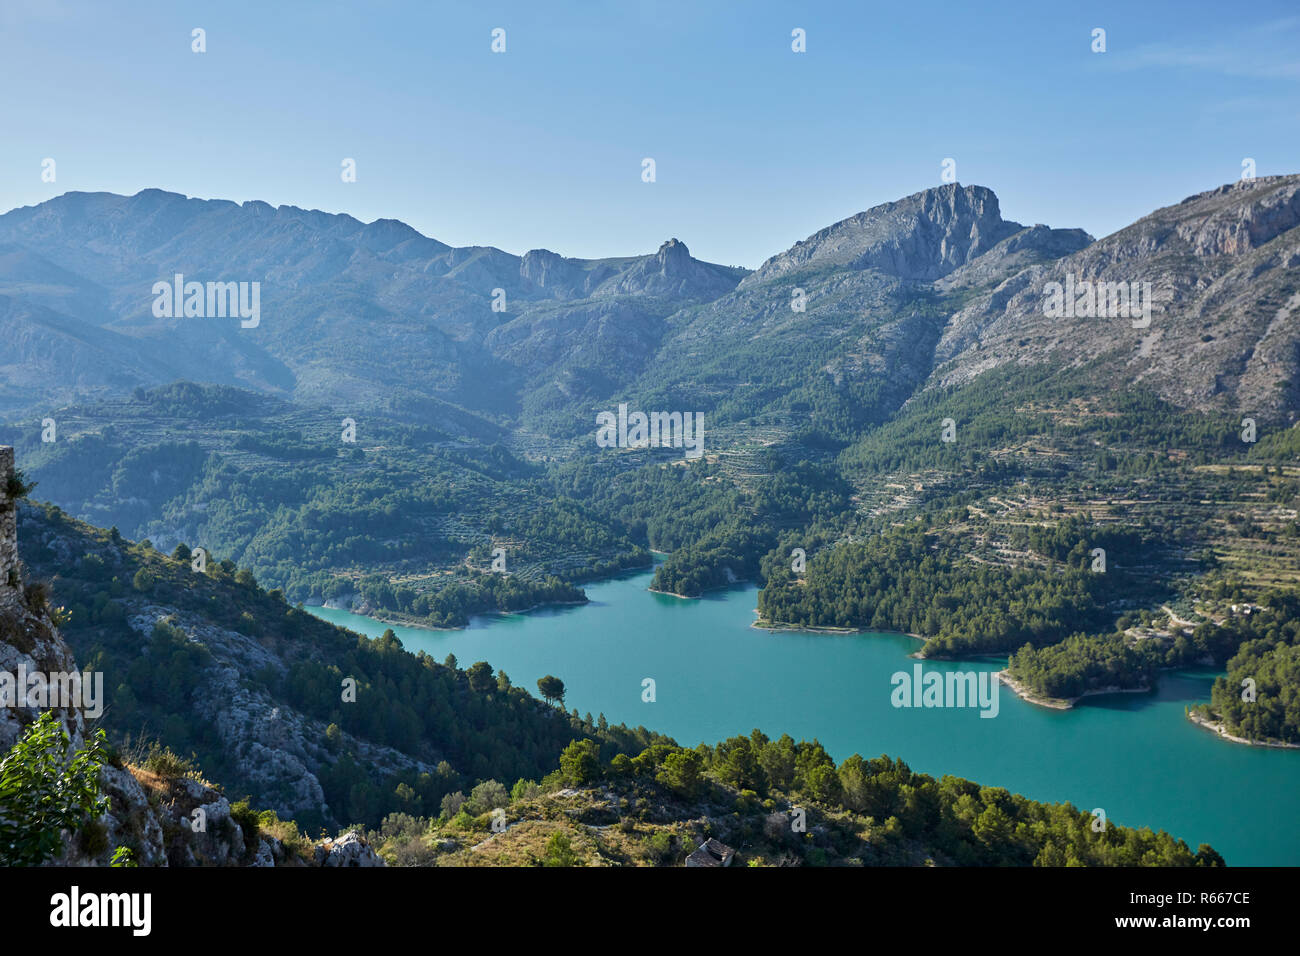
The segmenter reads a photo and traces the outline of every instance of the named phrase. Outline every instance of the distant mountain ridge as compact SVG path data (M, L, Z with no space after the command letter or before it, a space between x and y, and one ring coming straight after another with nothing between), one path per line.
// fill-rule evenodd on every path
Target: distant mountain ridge
M1246 410L1266 418L1293 420L1300 401L1300 339L1293 313L1300 303L1300 175L1235 182L1158 211L1097 243L1082 230L1029 226L1003 219L996 195L985 186L942 185L862 212L820 230L750 271L696 260L676 237L650 255L574 260L540 248L518 257L491 247L452 247L391 219L364 224L350 216L251 202L191 199L152 188L131 196L75 192L0 215L0 334L9 347L0 358L0 413L30 412L181 379L242 386L312 404L358 409L434 399L538 432L573 436L589 426L590 411L616 399L655 401L738 421L759 415L795 423L817 408L847 429L886 419L922 388L958 384L1003 364L1102 363L1112 387L1145 384L1185 408ZM1043 314L1043 286L1067 273L1100 281L1151 282L1158 319L1142 334L1096 319L1057 320ZM154 318L152 285L177 273L193 281L260 281L264 321L253 331L220 319Z
M951 184L917 193L911 196L867 210L824 229L786 251L768 259L745 283L752 285L815 265L861 270L871 268L907 279L934 280L988 251L999 242L1025 229L1021 224L1002 219L996 195L987 187Z
M1023 364L1053 360L1070 364L1101 363L1115 382L1142 383L1177 405L1201 409L1227 408L1293 422L1300 407L1300 184L1300 176L1281 176L1242 181L1197 195L1153 213L1106 238L1052 262L1031 266L986 292L952 317L936 350L936 383L959 384L992 367L1014 361ZM1067 275L1096 282L1151 282L1156 312L1149 328L1135 330L1128 323L1100 318L1046 319L1043 314L1044 286Z
M484 337L496 327L528 316L536 307L578 300L605 302L632 295L635 318L662 314L685 302L714 297L737 282L745 271L699 262L675 239L654 254L601 260L568 259L540 249L519 257L488 247L453 248L392 219L365 224L349 216L260 203L192 199L153 189L128 197L104 193L72 193L0 217L0 263L0 297L18 300L5 309L5 337L19 345L4 364L24 367L97 338L126 382L80 372L46 378L51 395L111 393L114 387L156 384L179 378L238 384L283 395L369 403L378 399L375 379L476 407L497 408L503 389L481 390L466 380L486 378L517 391L520 371L485 348ZM153 318L151 286L180 273L195 281L260 281L264 314L275 316L257 338L216 322ZM493 311L498 288L504 293L504 312ZM392 354L406 355L409 365L393 368Z

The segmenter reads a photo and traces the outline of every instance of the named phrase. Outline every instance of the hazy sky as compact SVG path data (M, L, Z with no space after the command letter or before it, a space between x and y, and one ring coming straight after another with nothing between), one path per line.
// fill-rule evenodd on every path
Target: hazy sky
M573 256L637 255L677 236L700 258L751 267L825 225L940 182L942 160L953 157L959 182L993 187L1008 218L1107 234L1159 206L1239 178L1244 157L1255 159L1259 176L1300 171L1300 6L1292 2L893 3L641 2L315 2L124 3L0 0L0 212L72 190L136 192L153 186L204 198L251 199L406 222L445 243L494 245L516 254L540 246ZM1092 53L1092 30L1106 29L1106 53ZM357 162L357 182L341 182L341 161ZM206 30L206 53L191 52L194 27ZM806 30L806 53L790 50L794 28ZM43 159L56 160L56 182L41 182ZM656 160L657 182L641 181L645 157ZM490 51L496 27L506 30L506 53Z

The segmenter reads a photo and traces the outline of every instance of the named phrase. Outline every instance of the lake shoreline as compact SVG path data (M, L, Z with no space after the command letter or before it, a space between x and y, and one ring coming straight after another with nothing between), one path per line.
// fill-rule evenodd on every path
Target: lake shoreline
M658 594L675 597L684 600L700 600L703 595L686 595L675 592L661 590L651 587L647 587L647 591L653 594Z
M861 629L842 627L825 626L821 627L775 623L760 618L749 624L751 628L777 633L785 632L790 633L802 633L836 635L849 635L866 633Z
M340 610L386 625L393 625L434 632L452 632L468 630L476 617L496 617L529 613L533 611L551 608L581 606L591 603L589 598L578 601L560 601L539 603L523 609L513 610L493 610L474 613L470 615L470 624L444 627L430 624L420 619L408 618L398 615L381 616L374 613L367 613L351 607L332 607L327 604L304 604L304 609L321 608L327 610Z
M1163 828L1194 845L1205 841L1239 865L1296 865L1300 860L1300 837L1249 811L1251 798L1293 811L1300 799L1300 759L1289 749L1225 747L1186 721L1184 707L1206 700L1216 670L1162 677L1147 696L1082 702L1072 710L1025 705L1004 697L999 720L980 720L970 710L917 712L893 709L888 695L891 675L919 664L938 673L973 670L995 673L1008 667L1003 654L955 662L906 659L927 644L916 635L904 642L897 631L800 634L800 628L761 619L752 588L736 588L695 601L664 600L647 592L648 577L630 574L588 589L589 606L507 618L501 614L479 617L469 629L410 629L391 624L408 653L442 661L450 652L462 666L481 659L510 674L514 686L526 689L547 673L565 681L571 707L604 713L611 724L646 725L679 741L719 741L760 728L773 739L786 732L796 740L817 738L837 761L858 753L886 753L924 774L951 774L1049 803L1064 800L1109 808L1130 801L1124 817ZM309 610L375 638L389 625L340 610ZM642 702L642 678L657 678L659 704ZM1207 776L1217 782L1200 801L1186 801L1178 796L1202 786Z
M747 579L738 579L715 587L704 589L699 595L687 595L655 588L651 586L647 586L646 590L654 594L660 594L686 600L702 600L704 596L713 593L723 592L739 586L753 585L755 583Z
M867 628L832 626L816 626L773 622L760 617L749 625L751 628L776 633L796 633L819 634L838 636L877 634L901 635L925 642L926 638L913 633L884 630L874 630ZM908 657L918 657L918 653L908 654Z
M1300 744L1274 740L1253 740L1228 733L1226 727L1222 721L1214 721L1190 709L1186 713L1188 719L1194 724L1202 728L1213 732L1221 739L1244 745L1280 749L1300 749Z
M1011 677L1005 669L994 674L997 678L1023 700L1034 705L1059 710L1069 710L1074 708L1079 701L1087 697L1127 693L1151 693L1156 689L1152 686L1137 688L1123 688L1116 686L1086 691L1082 694L1072 698L1054 698L1039 694L1029 689L1021 682Z

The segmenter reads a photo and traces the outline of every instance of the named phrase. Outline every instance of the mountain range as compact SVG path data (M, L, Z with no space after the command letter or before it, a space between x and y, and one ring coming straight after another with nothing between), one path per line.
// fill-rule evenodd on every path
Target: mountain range
M609 767L575 774L582 785L635 772L689 799L659 824L694 817L702 794L655 734L548 709L481 661L466 671L328 627L302 606L327 602L392 622L463 627L473 615L584 601L583 582L658 562L652 588L686 597L742 580L758 583L759 626L903 631L927 638L922 657L1006 656L1016 692L1062 703L1114 687L1148 691L1167 667L1216 666L1226 671L1197 718L1241 739L1292 744L1300 739L1294 588L1300 580L1300 321L1300 175L1238 181L1156 211L1108 237L1005 220L989 188L947 184L853 215L749 269L698 261L678 238L649 255L591 260L448 246L397 222L145 191L131 197L74 192L0 217L0 443L17 447L9 498L23 498L33 478L46 504L9 502L27 584L12 582L4 643L22 652L38 632L54 654L109 673L106 724L123 750L140 734L197 759L214 780L313 831L354 822L396 826L425 859L429 818L441 818L458 853L477 853L479 825L465 826L455 800L518 780L518 805L545 819L589 740ZM247 801L222 807L239 825L215 844L162 841L196 800L221 802L213 791L187 785L187 762L155 751L124 760L121 787L153 789L173 802L139 846L142 859L317 858L296 829L260 847ZM597 447L594 413L625 403L637 409L704 413L705 455L685 461L679 450ZM260 321L169 314L155 300L178 273L191 282L259 283ZM878 859L983 859L969 847L935 843L921 820L911 837ZM726 787L749 792L731 740L702 766ZM383 707L338 708L339 681L352 673ZM1255 674L1267 706L1241 711L1233 689ZM912 788L912 776L882 764L866 775ZM1141 304L1140 315L1099 314L1099 302ZM1024 859L1067 859L1064 848L1034 845ZM100 859L111 847L97 839L81 856ZM607 828L606 793L591 825ZM840 771L848 794L862 769Z
M1182 408L1250 413L1270 421L1295 421L1300 387L1300 175L1248 179L1190 197L1098 241L1079 230L1024 225L1003 219L995 193L983 186L944 185L859 213L819 231L750 270L698 261L677 238L650 255L574 260L543 249L516 256L491 247L450 247L392 219L365 224L351 217L263 203L198 200L150 188L132 196L74 192L0 217L0 409L13 417L183 379L246 387L296 402L342 409L458 407L492 422L555 436L590 432L590 411L617 399L712 412L716 421L799 421L813 407L857 425L884 420L922 389L964 383L1005 364L1099 364L1112 386L1142 384ZM196 282L260 282L262 322L249 330L226 318L154 317L152 286L179 273ZM1068 276L1079 282L1150 283L1153 311L1149 328L1096 317L1048 318L1043 288Z

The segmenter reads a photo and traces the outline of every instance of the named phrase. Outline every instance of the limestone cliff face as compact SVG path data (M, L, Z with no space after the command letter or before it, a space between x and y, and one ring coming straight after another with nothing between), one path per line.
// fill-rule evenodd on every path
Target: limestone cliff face
M1154 212L1122 230L1055 261L1026 268L985 291L952 316L934 353L938 370L930 384L960 384L993 367L1011 362L1105 363L1109 385L1138 384L1153 389L1175 405L1204 410L1231 410L1292 423L1300 408L1300 175L1259 178L1227 185ZM1153 299L1149 325L1140 328L1123 319L1085 316L1049 317L1043 305L1047 283L1063 283L1068 275L1076 282L1144 284Z
M872 269L907 280L936 280L986 252L1024 228L1021 224L1002 219L996 195L987 187L953 184L925 190L898 201L878 206L827 227L766 262L741 284L749 287L792 272L811 268Z
M0 607L15 599L18 582L18 562L16 527L17 512L7 488L0 484ZM7 483L8 477L14 474L14 448L0 445L0 483Z

